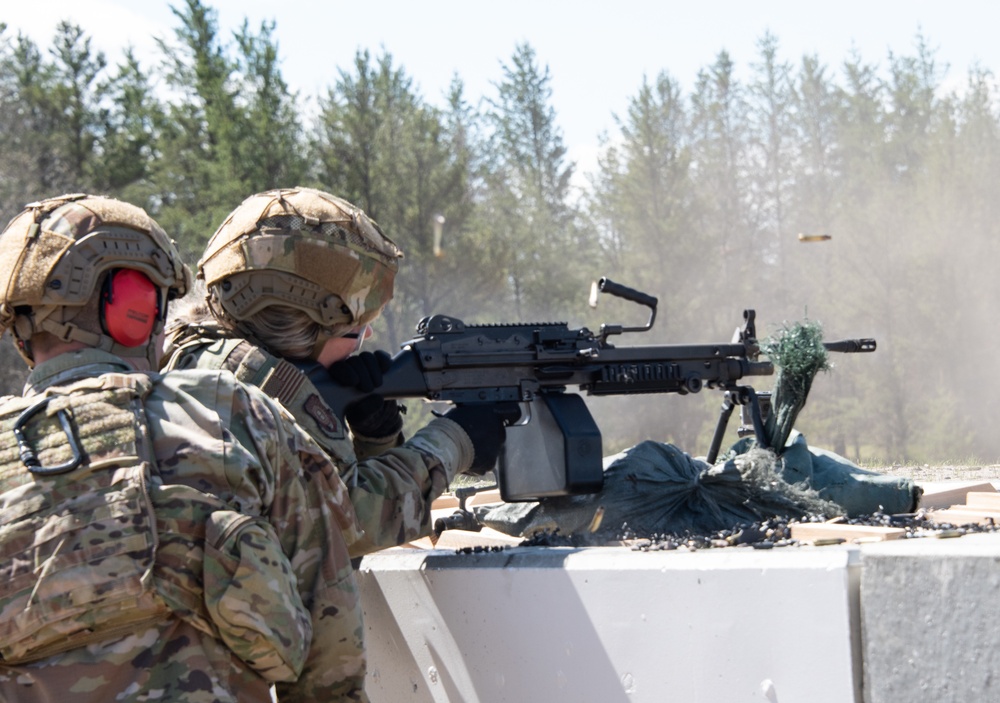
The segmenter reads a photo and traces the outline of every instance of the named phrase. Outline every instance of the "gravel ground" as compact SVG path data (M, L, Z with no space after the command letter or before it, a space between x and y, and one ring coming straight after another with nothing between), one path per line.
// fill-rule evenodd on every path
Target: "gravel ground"
M680 550L685 551L725 547L751 547L755 549L769 549L778 547L799 546L799 541L791 539L790 522L779 517L750 525L737 526L731 529L703 534L640 535L634 534L602 535L574 535L566 537L555 534L541 534L526 540L525 545L548 546L584 546L605 540L625 540L638 551ZM988 524L951 525L927 521L922 511L915 514L897 515L878 514L843 520L846 525L897 527L905 529L904 538L939 537L956 537L967 533L1000 531L1000 525ZM884 474L909 478L921 483L948 481L1000 481L1000 465L958 466L900 465L887 467L864 467ZM802 519L797 522L826 521L825 515ZM845 540L829 540L834 544Z
M991 465L959 466L942 466L914 465L883 467L865 467L871 470L890 475L910 478L918 482L934 482L951 480L966 481L1000 480L1000 463Z
M790 539L789 521L779 518L706 534L644 535L579 535L565 536L549 533L536 535L521 544L528 546L585 546L627 540L633 549L642 551L677 550L684 551L724 547L751 547L757 550L799 545L798 541ZM930 483L948 481L996 481L1000 486L1000 464L963 466L949 465L899 465L878 467L864 466L865 469L888 475L910 478L919 483ZM972 532L1000 532L1000 525L964 525L936 524L924 519L923 512L915 514L893 516L878 514L843 521L849 524L875 526L891 526L905 528L904 538L935 537L953 537ZM456 550L461 553L488 551L498 551L507 547L477 547ZM812 520L825 520L824 516L815 516ZM811 521L808 517L799 522Z

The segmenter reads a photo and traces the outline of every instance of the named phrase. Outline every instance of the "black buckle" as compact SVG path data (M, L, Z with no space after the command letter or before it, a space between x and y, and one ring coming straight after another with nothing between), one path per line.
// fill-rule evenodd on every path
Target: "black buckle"
M47 476L67 473L77 468L83 461L83 453L73 433L70 414L65 408L58 411L57 416L73 453L72 459L62 464L50 467L41 466L36 454L24 435L22 429L32 417L47 407L48 403L52 400L52 396L45 396L22 412L14 424L13 432L17 440L21 461L29 471L37 475Z

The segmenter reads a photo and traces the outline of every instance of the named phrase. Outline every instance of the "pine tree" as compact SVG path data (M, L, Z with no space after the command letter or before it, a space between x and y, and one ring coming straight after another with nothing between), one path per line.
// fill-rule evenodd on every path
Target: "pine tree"
M711 282L720 299L741 300L744 307L752 302L749 295L759 256L754 247L757 237L757 225L750 204L750 184L748 180L752 170L749 154L750 141L748 111L744 87L735 78L735 66L727 52L722 51L711 66L699 71L694 93L691 99L691 114L693 178L700 199L695 208L694 222L697 234L701 238L706 268L701 274ZM708 318L713 329L728 323L728 310L726 319L717 311Z
M566 150L552 105L549 69L537 63L534 50L526 43L517 46L509 64L502 65L503 80L496 84L497 93L485 117L489 129L488 148L489 160L484 164L480 204L485 218L480 219L481 226L506 246L502 261L510 288L510 312L522 319L527 315L571 308L585 297L587 283L600 268L589 254L596 250L597 238L579 228L577 209L571 201L570 184L574 166L566 161Z
M165 124L158 141L154 177L161 201L152 209L160 224L175 236L192 261L199 259L205 242L232 209L251 193L238 171L239 144L244 133L242 117L237 107L233 74L236 66L218 34L217 12L198 0L185 0L183 7L171 9L180 24L175 30L175 44L160 40L160 46L166 58L166 86L177 95L170 103Z
M304 139L303 128L299 118L303 101L300 96L290 90L280 71L278 46L274 37L275 23L263 22L257 34L251 33L246 20L235 38L239 50L236 65L237 105L241 113L242 133L236 144L236 172L250 193L273 188L297 185L305 179L308 163L303 149Z
M614 119L620 134L609 142L599 162L601 191L592 201L591 212L603 230L602 242L616 266L609 274L643 291L658 287L662 281L670 281L670 290L660 291L665 294L687 289L697 275L688 264L698 254L697 238L692 235L691 212L693 194L690 176L690 147L686 112L678 84L664 72L652 86L645 78L637 95L629 101L626 117ZM685 311L680 311L678 324L684 324Z
M798 169L795 175L792 199L798 218L797 226L792 226L790 231L809 233L830 233L834 213L833 183L837 172L835 123L838 110L837 95L826 68L816 56L805 56L802 60L793 97L794 133L799 146L797 154Z
M92 51L90 38L85 36L81 27L62 21L58 26L53 54L55 59L53 92L52 97L60 108L63 124L56 128L56 134L64 143L61 150L64 154L68 179L77 184L77 189L90 190L95 177L95 146L103 117L100 105L102 96L97 92L99 87L98 78L107 65L104 53Z
M476 281L485 261L467 243L465 228L470 214L468 187L471 152L467 141L469 116L460 84L453 85L448 113L429 107L413 88L412 80L386 53L373 62L369 51L357 52L352 72L342 71L339 79L323 101L313 151L317 169L316 178L320 185L364 209L406 253L392 305L386 309L381 323L388 346L412 336L413 326L420 317L462 301L463 305L447 311L458 316L477 295ZM435 224L440 216L445 233L444 249L434 252Z
M791 192L798 166L794 149L795 137L792 127L793 96L790 64L778 60L778 40L768 31L758 42L759 60L753 66L754 76L749 89L750 110L748 115L751 129L751 156L754 176L751 180L751 205L757 225L755 248L759 259L767 265L760 268L760 275L769 281L777 299L785 298L790 290L786 284L787 250L794 234L788 230Z
M149 75L144 72L133 52L128 49L114 76L107 83L106 92L111 102L106 114L100 147L102 153L101 168L95 179L99 188L130 201L145 203L149 202L152 186L151 179L157 154L157 142L166 118L164 109L155 96Z
M614 119L619 133L608 139L601 158L595 196L591 198L590 213L602 233L602 244L615 266L608 276L661 298L659 325L648 336L623 338L622 343L651 343L696 328L708 290L701 284L703 272L690 263L699 260L700 241L691 227L693 192L690 174L690 142L687 114L678 84L664 72L652 84L645 78L637 94L629 102L626 115ZM691 447L703 430L708 414L692 411L692 399L655 397L606 400L597 405L601 424L616 450L651 436ZM634 304L608 300L600 306L602 318L640 322L641 314Z

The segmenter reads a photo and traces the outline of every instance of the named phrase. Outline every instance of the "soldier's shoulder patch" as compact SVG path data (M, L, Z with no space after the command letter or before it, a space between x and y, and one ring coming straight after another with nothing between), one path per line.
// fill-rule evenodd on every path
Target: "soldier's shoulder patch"
M345 434L343 425L334 412L320 397L317 393L308 396L303 406L305 411L315 422L321 431L329 437L335 439L339 439L344 438Z

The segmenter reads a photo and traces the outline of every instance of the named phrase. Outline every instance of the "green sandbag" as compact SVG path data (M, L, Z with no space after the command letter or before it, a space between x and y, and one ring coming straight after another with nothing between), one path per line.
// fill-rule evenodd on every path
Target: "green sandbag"
M805 437L793 429L781 454L776 471L784 481L814 491L823 499L836 503L847 517L854 517L882 512L889 514L914 512L923 490L910 479L885 475L863 469L844 457L823 449L809 446ZM743 438L730 449L727 457L744 453L756 445L752 438Z
M789 485L775 473L775 454L754 447L745 453L713 466L692 457L671 444L646 441L606 460L604 488L600 494L552 498L534 503L508 504L475 508L475 516L481 524L508 534L527 537L542 532L557 532L562 535L585 534L595 531L612 536L649 536L689 532L706 533L777 516L796 518L812 514L839 515L842 511L806 487ZM603 513L597 529L595 517L600 509Z
M863 469L847 459L832 452L809 446L801 433L794 430L781 456L784 464L781 473L786 481L796 482L799 476L809 475L807 485L823 498L834 502L841 506L849 518L879 512L890 514L915 512L923 490L910 479L885 475Z

